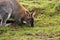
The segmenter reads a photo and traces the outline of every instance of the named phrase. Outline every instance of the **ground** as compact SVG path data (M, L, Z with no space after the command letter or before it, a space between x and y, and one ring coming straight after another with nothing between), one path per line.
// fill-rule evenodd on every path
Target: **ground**
M34 23L34 27L30 27L26 25L20 26L14 26L4 27L0 27L0 40L60 40L60 0L20 0L20 3L29 10L32 9L34 9L36 14L35 13Z

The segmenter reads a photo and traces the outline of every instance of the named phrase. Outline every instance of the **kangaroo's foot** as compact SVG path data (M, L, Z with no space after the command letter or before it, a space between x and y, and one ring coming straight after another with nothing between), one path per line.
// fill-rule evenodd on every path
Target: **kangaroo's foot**
M11 26L11 23L9 23L4 26Z
M7 23L9 24L2 24L4 25L0 24L0 26L11 26L11 23Z

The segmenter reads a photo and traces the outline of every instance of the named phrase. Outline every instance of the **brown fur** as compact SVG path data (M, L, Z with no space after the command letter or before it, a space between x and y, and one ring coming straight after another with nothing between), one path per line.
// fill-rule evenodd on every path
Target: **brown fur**
M22 18L25 14L26 16L26 11L29 11L27 9L20 4L18 3L20 2L16 1L16 5L18 6L18 11L16 12L20 14L18 15L21 15Z

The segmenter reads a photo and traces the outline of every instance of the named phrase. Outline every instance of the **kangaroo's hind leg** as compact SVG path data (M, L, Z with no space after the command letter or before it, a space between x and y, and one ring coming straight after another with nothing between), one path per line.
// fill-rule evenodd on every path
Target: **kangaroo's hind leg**
M2 15L1 26L9 26L10 24L11 23L6 24L7 20L10 18L12 11L9 13L5 13L5 15L3 17Z
M10 24L6 24L7 20L10 18L11 14L6 13L2 18L1 22L1 26L8 26Z

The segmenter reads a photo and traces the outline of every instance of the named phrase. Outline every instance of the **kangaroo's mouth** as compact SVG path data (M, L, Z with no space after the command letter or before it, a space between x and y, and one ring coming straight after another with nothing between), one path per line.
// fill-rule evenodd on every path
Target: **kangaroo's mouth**
M32 19L31 23L31 27L34 27L34 19L32 17L31 21Z
M32 21L31 26L32 27L34 27L34 23Z

